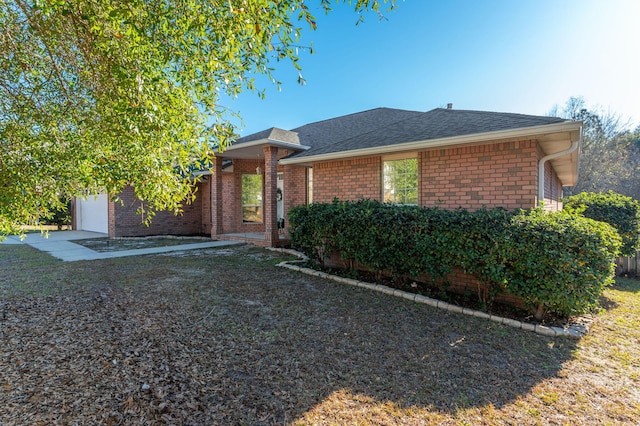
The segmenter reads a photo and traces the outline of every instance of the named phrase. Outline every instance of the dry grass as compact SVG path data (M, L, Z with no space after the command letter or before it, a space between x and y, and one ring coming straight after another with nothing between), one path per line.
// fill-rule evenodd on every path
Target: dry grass
M294 273L273 266L282 259L273 253L247 247L63 264L26 246L0 246L0 424L330 424L485 425L574 424L640 424L640 281L622 280L606 293L606 310L595 319L591 334L579 341L548 338L475 318L445 312L397 298Z

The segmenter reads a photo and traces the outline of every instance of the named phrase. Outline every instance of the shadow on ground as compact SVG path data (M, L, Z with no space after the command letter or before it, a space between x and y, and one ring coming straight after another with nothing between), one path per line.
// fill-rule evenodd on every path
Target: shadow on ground
M426 408L436 413L453 413L460 408L481 407L491 403L498 408L517 399L542 380L556 376L576 347L575 341L549 338L475 318L446 312L393 297L323 280L274 267L276 255L246 247L231 249L86 262L50 264L0 271L0 281L30 289L47 288L35 297L23 297L15 290L0 301L0 368L6 382L0 397L0 417L10 423L49 421L104 422L134 424L157 421L179 424L281 424L294 421L341 390L406 407Z

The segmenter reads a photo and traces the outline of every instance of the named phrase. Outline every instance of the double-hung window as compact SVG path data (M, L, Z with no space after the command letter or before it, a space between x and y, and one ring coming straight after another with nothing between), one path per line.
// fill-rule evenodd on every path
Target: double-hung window
M383 161L383 201L386 203L413 205L418 205L418 167L417 158L403 158L401 159L393 159Z

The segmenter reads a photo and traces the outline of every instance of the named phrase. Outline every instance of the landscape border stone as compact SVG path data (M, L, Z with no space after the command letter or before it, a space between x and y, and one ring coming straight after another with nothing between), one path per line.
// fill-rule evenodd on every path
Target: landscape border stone
M451 312L486 319L515 328L550 337L562 337L578 339L582 338L590 331L586 325L572 325L565 328L559 327L552 327L524 322L487 313L463 307L421 295L391 288L387 286L364 282L349 278L335 276L327 273L296 265L296 263L303 263L308 261L308 257L302 253L295 250L282 248L268 248L269 250L292 255L300 258L300 260L286 261L281 262L276 266L319 277L350 285L364 288L401 298Z

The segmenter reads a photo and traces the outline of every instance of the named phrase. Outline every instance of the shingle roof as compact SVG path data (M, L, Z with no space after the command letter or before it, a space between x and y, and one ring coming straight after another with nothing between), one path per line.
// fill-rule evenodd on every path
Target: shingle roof
M311 149L295 154L296 158L306 157L314 155L331 153L384 146L417 141L424 141L498 131L517 129L564 122L562 118L507 113L461 110L438 108L424 113L410 114L394 122L383 124L379 122L373 125L369 129L349 137L345 137L332 143L313 144L305 140L300 134L301 144L311 146Z
M307 124L288 131L276 128L272 128L238 139L233 146L253 141L264 139L272 139L295 143L310 147L308 150L294 153L288 157L301 158L324 154L387 146L409 142L424 141L524 128L559 123L567 121L561 118L508 113L437 108L426 112L422 112L387 108L377 108L365 111Z
M316 149L330 145L336 144L348 139L382 128L407 119L420 116L423 112L386 108L377 108L370 110L312 123L301 126L292 130L298 133L302 144Z
M290 143L299 144L300 142L296 132L281 129L279 128L273 127L241 138L240 138L234 142L234 145L238 145L244 143L250 142L263 139L267 139Z
M422 112L385 108L378 108L369 110L325 120L303 125L289 131L297 133L300 144L307 146L318 147L335 143L395 122L422 114ZM270 138L275 130L283 130L275 128L270 128L241 138L234 142L234 145Z

